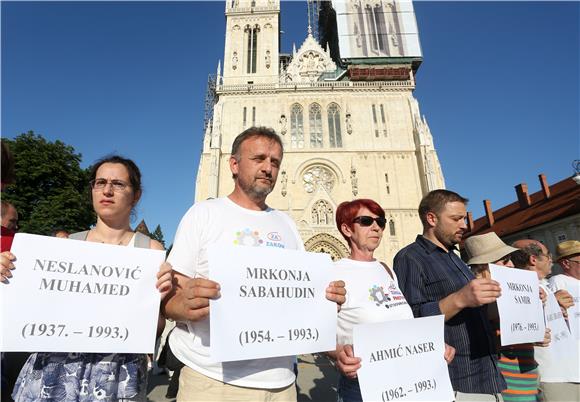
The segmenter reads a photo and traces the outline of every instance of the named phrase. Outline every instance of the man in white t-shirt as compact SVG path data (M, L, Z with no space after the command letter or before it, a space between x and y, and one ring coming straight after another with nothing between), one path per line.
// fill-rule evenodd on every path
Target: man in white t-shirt
M209 299L217 299L220 295L219 284L208 279L208 264L207 249L210 244L221 242L260 247L270 246L291 249L304 250L303 244L294 222L285 214L267 206L266 197L274 188L283 155L283 146L280 138L273 130L262 127L253 127L235 137L229 162L235 186L230 196L200 202L191 207L182 219L177 231L173 247L168 259L174 270L177 283L174 294L167 298L164 307L165 315L178 321L176 328L169 338L169 344L174 355L185 365L180 374L178 401L296 401L295 376L293 369L295 358L291 356L218 363L211 362L209 354ZM341 305L345 299L344 282L331 282L326 291L326 298Z

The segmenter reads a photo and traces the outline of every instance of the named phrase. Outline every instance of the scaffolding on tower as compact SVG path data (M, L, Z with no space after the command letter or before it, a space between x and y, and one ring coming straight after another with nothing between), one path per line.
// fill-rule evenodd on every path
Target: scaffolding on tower
M209 125L213 119L214 106L217 102L216 89L216 74L208 74L208 79L206 88L206 92L204 102L204 126L203 128L205 133Z
M319 42L319 31L318 27L319 23L319 19L320 1L330 1L328 0L307 0L308 23L312 31L312 36Z

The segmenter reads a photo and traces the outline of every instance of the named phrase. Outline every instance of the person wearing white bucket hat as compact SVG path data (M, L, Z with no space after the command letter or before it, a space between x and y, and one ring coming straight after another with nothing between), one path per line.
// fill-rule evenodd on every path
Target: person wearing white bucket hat
M534 358L534 344L523 344L500 347L499 336L499 319L496 302L486 306L489 318L498 336L497 342L499 359L498 366L506 382L508 388L502 392L502 396L505 401L513 400L534 402L538 400L539 391L538 364ZM493 231L485 234L469 237L464 244L466 252L469 258L468 263L476 277L490 278L489 263L510 268L515 268L511 258L511 253L519 250L506 244ZM550 339L550 333L547 328L544 341L541 345L547 346Z

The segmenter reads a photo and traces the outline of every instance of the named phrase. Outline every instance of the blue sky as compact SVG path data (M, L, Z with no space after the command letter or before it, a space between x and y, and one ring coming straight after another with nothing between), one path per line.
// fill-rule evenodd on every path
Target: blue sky
M181 216L193 202L195 178L202 140L204 98L208 73L215 73L218 60L223 58L225 16L223 2L54 2L1 2L1 134L9 139L30 129L50 140L60 139L82 153L84 166L113 151L134 159L143 171L144 195L138 209L137 222L144 217L151 230L159 223L170 244ZM538 173L546 173L550 184L572 175L572 160L580 159L579 42L580 2L415 2L424 61L418 73L416 95L430 126L446 179L447 187L468 196L475 218L483 215L482 200L488 198L496 208L516 200L513 186L526 181L531 191L539 190ZM290 52L294 41L299 47L307 32L306 1L282 1L282 51Z

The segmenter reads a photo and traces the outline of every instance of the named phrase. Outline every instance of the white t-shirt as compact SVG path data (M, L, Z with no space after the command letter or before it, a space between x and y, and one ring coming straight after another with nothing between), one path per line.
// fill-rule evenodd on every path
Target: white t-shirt
M193 205L183 217L177 231L173 247L168 259L175 271L190 277L208 278L208 264L207 249L210 244L219 243L261 247L275 247L304 250L303 243L293 221L285 214L273 209L262 211L249 210L236 204L228 197L199 202ZM187 366L204 375L223 382L238 386L268 389L285 387L294 382L293 362L295 358L291 356L219 363L210 362L209 355L210 331L209 318L199 321L178 323L169 340L170 347L177 358Z
M334 280L343 280L347 291L346 301L341 307L338 317L337 340L339 344L352 344L352 334L353 326L357 324L374 323L413 318L413 313L398 286L396 275L392 279L379 261L366 262L347 259L342 259L334 263ZM391 274L395 275L392 269Z
M570 276L561 274L550 277L549 282L549 286L554 293L560 290L566 290L570 293L574 300L574 306L569 307L567 311L568 315L568 322L571 332L576 340L580 340L580 280Z

